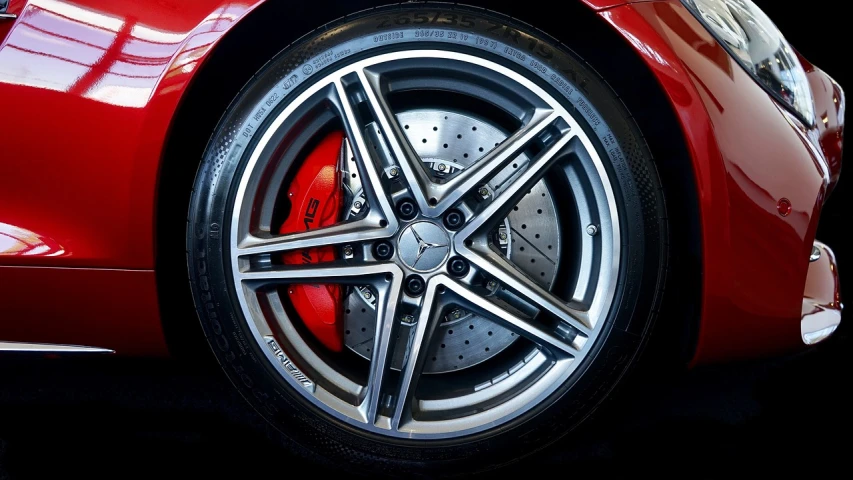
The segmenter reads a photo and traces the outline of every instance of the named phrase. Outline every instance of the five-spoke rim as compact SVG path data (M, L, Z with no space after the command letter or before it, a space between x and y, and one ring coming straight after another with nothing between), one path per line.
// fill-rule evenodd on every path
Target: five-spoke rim
M250 154L235 193L229 236L233 282L242 313L263 353L287 383L323 412L371 433L404 438L447 438L470 434L500 425L530 410L567 382L600 335L615 292L620 254L620 235L616 203L607 173L594 145L579 123L555 97L520 74L493 61L461 53L437 50L410 50L380 55L342 67L308 87L273 119ZM447 181L438 182L425 168L392 112L388 84L395 65L423 58L461 68L479 68L535 98L520 120L520 127L478 161ZM272 150L279 148L290 123L319 109L339 119L352 150L370 210L354 220L298 233L278 235L258 225L256 212ZM576 238L583 265L563 299L519 271L513 263L493 247L488 234L546 173L566 163L573 164L569 177L585 176L584 192L573 192L579 223L595 225L595 235L579 232ZM443 396L417 395L427 348L444 311L456 305L489 319L531 342L535 348L506 372L486 382ZM273 287L295 284L328 283L368 287L376 302L376 331L366 380L343 372L308 342ZM363 245L386 240L399 247L398 237L408 226L425 221L446 230L448 253L435 269L417 272L396 252L388 261L370 256L309 265L281 265L269 261L269 256L313 247ZM403 311L414 320L400 373L390 368ZM495 189L488 182L524 152L531 156L526 166ZM420 211L413 219L399 219L395 205L400 198L411 198ZM452 231L443 226L442 217L452 210L465 216L464 226ZM416 294L406 290L405 282L415 274L424 280L424 290ZM447 268L450 258L462 258L470 267L462 275ZM370 123L384 148L378 150L364 128ZM495 294L498 289L510 293L510 301ZM533 309L513 305L514 300Z

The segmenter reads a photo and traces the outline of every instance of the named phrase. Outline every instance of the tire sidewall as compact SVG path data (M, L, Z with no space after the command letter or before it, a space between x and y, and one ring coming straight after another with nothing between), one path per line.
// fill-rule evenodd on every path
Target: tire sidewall
M495 14L444 5L418 5L382 9L327 25L276 56L249 83L230 106L212 138L197 175L188 221L188 264L195 302L205 333L225 372L249 402L288 438L321 455L367 466L453 468L457 473L502 464L548 445L580 423L610 392L633 361L646 337L661 298L665 256L663 252L665 229L660 189L648 149L627 111L609 87L589 67L548 36ZM281 378L254 340L236 300L230 269L229 237L232 197L249 154L268 123L296 96L326 72L368 56L411 47L449 49L487 57L525 75L563 102L594 142L609 175L619 208L622 257L614 302L596 344L569 380L539 407L506 424L483 433L448 441L411 442L367 434L336 420L309 404Z

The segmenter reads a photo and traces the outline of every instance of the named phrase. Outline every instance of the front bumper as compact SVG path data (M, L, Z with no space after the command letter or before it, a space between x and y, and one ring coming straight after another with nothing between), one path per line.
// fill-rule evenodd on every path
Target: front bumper
M831 249L821 242L815 242L803 296L801 324L801 333L803 342L807 345L812 345L820 342L830 337L840 325L843 306L841 300L839 274L835 256Z

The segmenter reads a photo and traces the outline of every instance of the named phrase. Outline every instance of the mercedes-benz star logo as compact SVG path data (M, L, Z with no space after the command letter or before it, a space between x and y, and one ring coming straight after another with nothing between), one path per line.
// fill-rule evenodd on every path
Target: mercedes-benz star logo
M441 244L429 243L423 240L420 236L415 228L412 228L412 232L419 244L418 249L417 258L415 262L415 266L425 252L429 249L446 247L446 244Z
M430 222L422 221L413 224L404 229L400 237L399 243L400 257L405 264L414 270L424 272L436 269L445 261L449 253L449 239L443 228Z

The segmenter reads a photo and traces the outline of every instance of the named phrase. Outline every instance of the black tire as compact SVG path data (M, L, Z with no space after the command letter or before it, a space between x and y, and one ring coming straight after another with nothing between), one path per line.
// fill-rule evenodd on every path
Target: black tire
M629 112L606 83L570 50L542 32L491 12L450 5L408 4L362 13L325 25L275 56L243 89L223 117L208 146L196 178L189 214L187 238L189 274L197 310L207 337L218 360L241 394L292 443L341 467L394 475L411 472L429 475L460 474L491 469L510 463L549 445L580 424L607 397L636 360L649 335L662 300L668 260L666 219L663 194L651 153ZM267 103L267 120L313 79L302 71L307 60L346 41L359 40L363 50L332 62L348 62L355 58L401 48L416 42L487 56L511 67L551 91L582 122L609 171L620 210L622 257L616 295L601 339L566 385L542 403L541 407L495 429L455 440L418 442L375 437L338 422L309 405L266 364L235 302L229 264L229 247L223 231L228 231L231 198L252 141L263 131L263 119L252 118L261 102ZM549 84L529 62L520 63L500 48L455 44L449 40L440 44L412 36L392 42L375 41L381 34L413 30L424 14L437 20L445 31L464 33L499 43L510 42L524 55L546 66L552 77ZM297 86L270 104L267 94L284 78L293 78ZM256 126L248 136L241 136L249 123Z

